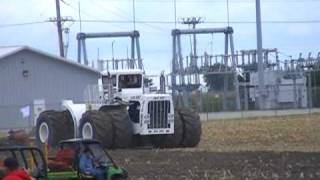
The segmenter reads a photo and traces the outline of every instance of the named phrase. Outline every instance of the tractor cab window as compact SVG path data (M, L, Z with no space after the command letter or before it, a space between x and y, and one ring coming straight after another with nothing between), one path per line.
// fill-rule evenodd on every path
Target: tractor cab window
M141 88L142 84L142 75L138 74L134 74L136 75L120 75L119 78L119 87L120 89L125 88Z
M109 80L108 76L103 76L102 78L103 88L106 89L108 88ZM116 87L116 75L112 75L111 78L111 83L113 87Z

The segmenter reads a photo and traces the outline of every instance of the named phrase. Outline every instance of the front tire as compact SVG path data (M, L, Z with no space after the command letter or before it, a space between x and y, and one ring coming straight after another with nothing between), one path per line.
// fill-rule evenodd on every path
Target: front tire
M118 106L110 106L102 108L102 110L105 115L106 116L111 119L113 130L113 143L112 148L126 148L131 147L132 143L133 133L133 131L128 112L126 108L128 106L120 105Z
M104 113L94 110L90 111L88 111L84 113L80 121L80 134L82 138L87 139L95 139L99 141L103 144L104 147L109 148L112 146L113 142L113 132L111 122L109 118L105 117Z

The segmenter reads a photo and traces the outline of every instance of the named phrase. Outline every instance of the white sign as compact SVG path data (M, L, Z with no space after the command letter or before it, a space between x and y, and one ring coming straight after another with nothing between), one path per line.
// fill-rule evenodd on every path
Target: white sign
M22 117L24 118L28 118L30 115L30 106L24 106L26 107L22 107L20 110L21 114L22 112Z

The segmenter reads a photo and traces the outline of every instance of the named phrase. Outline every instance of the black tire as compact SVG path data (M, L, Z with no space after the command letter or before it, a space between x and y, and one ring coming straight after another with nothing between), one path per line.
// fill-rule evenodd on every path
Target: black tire
M83 128L86 123L88 123L91 125L93 132L93 139L95 139L102 143L102 144L105 148L109 148L112 146L113 142L113 131L112 127L111 120L105 116L105 114L99 111L95 110L91 110L84 113L80 121L80 136L84 138L83 132Z
M158 148L175 148L179 147L182 141L183 135L183 127L181 118L178 112L175 112L174 125L174 134L166 135L160 135L154 136L152 141L154 146Z
M200 116L195 112L189 109L180 109L176 111L178 111L181 117L183 126L183 138L181 144L182 147L194 147L198 145L201 139L202 130L201 127Z
M112 148L127 148L131 147L132 143L133 133L132 124L131 124L128 112L126 108L128 106L120 105L118 106L110 106L102 108L101 111L103 111L107 117L111 119L112 124L113 128L113 141Z
M40 138L40 127L42 124L46 124L48 126L48 130L49 134L47 142L49 146L57 146L60 141L63 140L72 138L74 135L74 128L72 119L69 119L66 115L69 113L64 111L63 112L55 111L43 111L39 116L37 120L36 128L35 132L36 140L39 145L43 144L46 142L42 142Z

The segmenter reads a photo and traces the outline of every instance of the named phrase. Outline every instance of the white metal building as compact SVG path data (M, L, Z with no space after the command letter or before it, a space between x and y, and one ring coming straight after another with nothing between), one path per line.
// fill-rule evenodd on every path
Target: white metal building
M0 129L5 128L26 127L27 125L31 125L37 113L45 109L60 109L61 101L64 99L70 99L76 102L83 102L85 89L88 85L97 84L100 73L93 69L83 65L74 62L30 47L22 46L18 46L14 47L0 47Z

